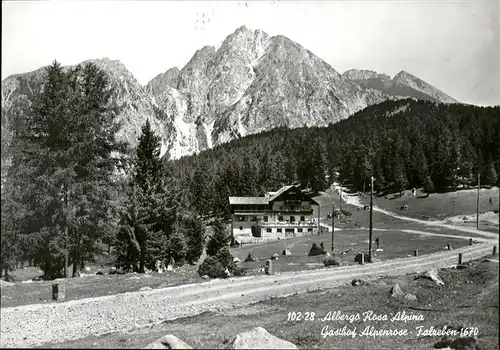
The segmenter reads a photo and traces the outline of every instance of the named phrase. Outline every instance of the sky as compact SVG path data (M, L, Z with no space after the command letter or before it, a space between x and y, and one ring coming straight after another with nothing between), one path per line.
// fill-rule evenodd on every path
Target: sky
M2 80L12 74L31 71L50 64L55 58L64 65L74 65L87 59L107 57L121 61L141 84L145 84L157 75L173 67L183 68L197 50L207 45L218 47L227 36L244 24L251 30L260 29L271 35L284 35L303 46L327 62L340 73L352 68L373 70L393 76L402 70L406 70L440 89L461 102L479 105L500 105L500 29L499 25L500 1L388 1L269 1L122 1L61 0L57 1L2 1Z

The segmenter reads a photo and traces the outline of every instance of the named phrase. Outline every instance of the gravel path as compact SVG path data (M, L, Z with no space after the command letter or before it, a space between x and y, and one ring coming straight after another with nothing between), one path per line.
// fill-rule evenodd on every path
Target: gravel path
M429 222L402 216L374 207L375 210L394 217L427 225L444 227L455 230L469 232L483 237L482 243L457 249L417 257L397 259L364 265L335 267L309 271L290 272L272 276L255 276L224 280L215 280L207 282L160 289L77 300L51 305L39 304L1 309L1 347L30 347L56 341L61 342L93 335L98 335L119 331L123 332L177 318L189 316L208 311L213 311L243 306L260 300L323 288L329 288L350 282L354 278L372 279L383 276L392 276L423 271L430 268L443 268L457 265L458 253L463 253L463 261L475 259L490 254L494 245L498 245L498 234L436 222ZM412 230L405 230L410 233L442 236L441 234Z
M53 305L36 304L2 309L0 347L29 347L56 341L61 342L93 335L98 335L118 331L129 331L135 328L158 323L166 320L193 315L198 313L236 307L275 296L280 296L322 288L329 288L349 282L354 278L370 279L382 276L390 276L423 271L429 268L442 268L456 265L459 251L463 253L465 261L490 254L496 241L490 240L483 243L454 250L410 258L398 259L364 265L285 273L273 276L257 276L225 280L216 280L204 283L187 285L142 292L137 292L71 301Z

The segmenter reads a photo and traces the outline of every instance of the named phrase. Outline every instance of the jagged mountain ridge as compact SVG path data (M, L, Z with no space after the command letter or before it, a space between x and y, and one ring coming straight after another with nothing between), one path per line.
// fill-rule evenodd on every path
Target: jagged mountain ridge
M403 71L399 72L392 80L388 74L380 74L374 71L366 70L351 69L343 73L344 77L367 89L375 89L391 96L405 96L434 102L451 103L457 103L457 101L442 92L431 85L412 75ZM408 78L400 78L405 76Z
M430 84L411 74L403 70L394 76L393 80L407 85L411 87L416 90L420 91L442 102L447 103L459 103L459 102L442 91L438 89Z
M94 62L108 73L111 83L118 91L118 103L125 108L120 116L123 126L118 136L135 146L141 127L146 119L150 119L154 130L162 137L162 152L174 158L195 153L233 139L279 126L297 127L302 126L322 126L339 121L368 106L385 100L411 96L392 94L375 87L346 78L327 63L300 45L283 36L272 37L260 30L253 31L243 26L227 37L219 48L207 46L197 51L182 69L172 68L154 78L145 86L141 86L121 62L108 59L90 60L84 62ZM32 72L10 76L2 82L2 135L9 132L16 109L40 88L43 69ZM381 79L386 79L386 75L376 75Z
M391 97L378 91L363 88L351 81L344 78L328 64L298 44L283 36L271 36L259 30L252 31L243 25L225 39L219 49L207 46L197 51L188 64L180 71L176 89L171 91L171 85L164 84L162 88L158 88L161 75L147 84L159 105L174 113L175 124L180 126L177 130L172 152L175 158L185 153L185 148L190 153L228 141L234 138L280 126L296 127L306 125L325 125L346 118L351 114L371 104L379 102Z

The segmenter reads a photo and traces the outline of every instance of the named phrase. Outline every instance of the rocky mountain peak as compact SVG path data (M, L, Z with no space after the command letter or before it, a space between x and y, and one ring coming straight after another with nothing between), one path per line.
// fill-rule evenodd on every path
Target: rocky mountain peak
M457 103L459 102L442 91L438 89L432 85L424 81L410 73L403 70L395 75L393 79L394 81L402 83L414 89L422 92L432 97L441 102L448 103Z
M352 80L378 79L390 80L391 79L389 75L385 74L380 74L375 71L363 69L359 70L360 69L351 69L346 71L341 75L345 78Z
M339 121L368 106L389 99L397 99L407 97L421 98L436 101L446 95L428 84L406 72L401 72L392 80L387 75L367 70L350 70L341 75L329 64L299 44L283 35L270 36L263 31L242 26L226 37L220 47L206 46L196 51L187 64L180 69L172 68L152 79L146 86L141 86L121 61L104 58L84 61L94 63L107 72L111 83L117 92L115 102L123 108L118 118L123 126L117 136L134 147L143 125L148 118L162 141L162 154L167 153L174 158L195 153L235 138L281 126L293 127L310 126L322 126ZM43 76L43 69L13 76L2 81L2 135L9 130L11 122L20 106L31 96L39 91ZM430 97L427 91L440 97Z
M150 81L146 86L148 92L154 95L159 94L168 87L173 88L177 88L180 71L176 66L167 70L166 72L159 74Z

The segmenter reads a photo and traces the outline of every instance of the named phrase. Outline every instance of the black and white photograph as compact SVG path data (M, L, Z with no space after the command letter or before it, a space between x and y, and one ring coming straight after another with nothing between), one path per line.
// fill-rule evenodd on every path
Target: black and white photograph
M2 1L1 110L0 348L194 349L441 349L472 350L499 349L500 137L500 0L322 0L197 0L28 0Z

